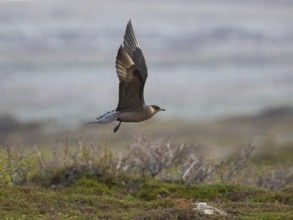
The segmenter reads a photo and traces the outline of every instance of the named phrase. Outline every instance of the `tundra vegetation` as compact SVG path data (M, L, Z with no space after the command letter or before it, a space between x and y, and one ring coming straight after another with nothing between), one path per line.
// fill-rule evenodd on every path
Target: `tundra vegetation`
M186 123L169 122L165 123L151 122L143 125L146 130L144 134L125 139L128 133L138 133L130 129L122 129L120 133L110 134L112 142L106 142L108 130L103 133L100 127L83 131L62 133L60 137L41 134L41 126L23 126L30 136L24 140L19 133L4 140L3 136L0 143L0 219L253 219L293 219L293 151L292 130L293 118L291 113L267 112L258 116L228 119L196 126ZM197 208L206 206L213 207L220 211L210 215ZM97 129L105 138L90 139L89 134L98 135ZM37 131L32 138L34 128Z

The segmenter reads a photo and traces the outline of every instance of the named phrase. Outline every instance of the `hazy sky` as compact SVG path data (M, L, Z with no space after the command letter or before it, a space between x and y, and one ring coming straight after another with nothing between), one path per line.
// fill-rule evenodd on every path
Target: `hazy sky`
M169 110L163 117L181 117L179 110L184 112L183 116L194 120L231 115L254 113L269 107L292 104L293 82L292 70L293 66L293 1L247 1L187 1L151 1L147 0L135 1L130 0L120 1L56 1L36 0L34 1L0 1L0 93L5 95L0 98L0 114L10 114L23 120L42 119L65 120L61 123L77 123L82 120L92 119L109 110L115 109L118 97L118 81L114 66L117 50L122 41L127 21L131 18L136 33L148 64L149 76L146 86L145 96L148 104L157 104Z

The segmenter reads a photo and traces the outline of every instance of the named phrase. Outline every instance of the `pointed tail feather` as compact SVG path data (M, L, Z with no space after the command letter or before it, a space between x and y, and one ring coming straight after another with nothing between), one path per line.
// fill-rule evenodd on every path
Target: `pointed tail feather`
M112 122L117 119L118 115L119 117L120 112L113 110L113 111L105 113L105 114L96 119L96 121L87 123L87 125L90 124L106 124Z

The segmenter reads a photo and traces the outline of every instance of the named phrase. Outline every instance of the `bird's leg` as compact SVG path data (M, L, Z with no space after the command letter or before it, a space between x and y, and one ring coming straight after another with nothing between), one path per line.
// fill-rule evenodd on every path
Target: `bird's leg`
M118 130L122 122L123 121L119 121L119 123L114 129L114 133Z

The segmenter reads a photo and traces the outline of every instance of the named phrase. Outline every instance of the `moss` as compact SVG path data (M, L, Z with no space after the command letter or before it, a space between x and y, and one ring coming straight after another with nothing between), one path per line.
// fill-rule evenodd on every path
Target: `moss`
M256 202L271 203L278 203L288 205L293 205L293 188L291 187L292 188L288 188L281 191L274 192L268 193L264 193L252 199Z
M135 197L145 200L149 201L160 197L176 197L180 196L182 197L186 197L186 189L184 185L166 183L153 180L150 180L139 185L135 192Z
M140 184L134 194L137 198L149 201L157 198L164 197L181 198L197 200L205 201L219 199L217 200L238 201L243 201L257 197L261 196L265 192L251 187L238 186L221 184L208 185L206 184L201 184L187 187L187 186L180 184L176 184L166 183L152 180L147 182Z
M121 194L122 190L119 185L110 189L107 185L96 180L83 177L78 180L74 185L56 190L33 187L23 187L0 185L0 219L197 219L201 220L210 219L286 219L292 219L293 215L292 211L293 205L288 201L293 189L289 189L275 193L256 190L252 188L226 185L200 185L188 188L184 185L167 183L156 181L148 181L140 184L134 196L128 193ZM205 200L211 205L221 209L228 213L228 216L207 216L201 213L194 211L194 201L200 201ZM242 200L233 201L235 194L249 192L255 196L244 196ZM278 202L273 201L278 197Z
M231 215L237 216L237 219L244 220L261 220L272 219L270 220L276 219L280 220L281 219L293 219L292 206L282 205L284 204L268 203L243 202L245 203L229 203L224 205L228 208L226 208L226 212Z

